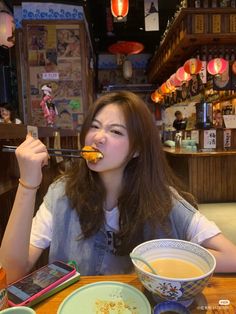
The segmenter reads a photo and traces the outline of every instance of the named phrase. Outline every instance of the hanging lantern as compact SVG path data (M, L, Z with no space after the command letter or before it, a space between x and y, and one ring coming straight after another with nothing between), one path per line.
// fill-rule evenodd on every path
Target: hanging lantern
M167 87L166 82L162 84L160 88L162 94L167 94L171 93L171 90Z
M122 65L124 78L128 80L132 77L132 65L131 61L126 58L128 57L126 56L140 53L144 48L144 46L142 43L129 41L120 41L109 46L108 49L109 52L116 55Z
M181 81L177 79L176 74L177 73L175 73L171 75L170 79L169 79L171 84L176 87L180 87L182 84L182 82Z
M9 12L1 11L0 14L0 46L2 46L6 48L10 48L10 47L14 46L15 37L14 36L15 26L13 16L8 13Z
M155 90L151 95L151 98L153 102L157 103L163 100L163 96L157 91L159 90Z
M215 58L211 60L210 60L207 66L207 71L212 75L219 75L226 71L228 65L228 61L222 58Z
M125 59L124 63L123 61L123 67L122 65L123 71L123 77L127 80L131 79L132 75L132 64L130 60L129 59Z
M176 78L183 83L188 81L191 80L191 75L186 72L185 73L184 67L180 67L176 72Z
M129 6L129 1L127 0L111 0L111 11L113 16L119 20L121 20L128 14Z
M118 42L113 44L108 47L109 52L113 54L118 54L127 55L138 54L144 49L144 45L142 43L130 41L120 41Z
M168 80L167 78L166 84L167 88L172 92L175 91L176 88L175 87L171 82L170 77Z
M188 60L184 63L184 68L185 72L192 75L196 75L197 74L201 71L202 67L202 61L200 59L194 58L192 58Z

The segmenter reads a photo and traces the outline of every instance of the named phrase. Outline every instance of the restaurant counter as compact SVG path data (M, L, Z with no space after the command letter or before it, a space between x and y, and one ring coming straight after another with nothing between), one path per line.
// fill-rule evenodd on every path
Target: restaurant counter
M214 275L210 280L207 286L199 296L198 296L190 307L191 314L217 313L224 314L236 314L236 274L225 275ZM76 283L47 299L36 306L34 308L37 314L56 314L60 304L67 296L77 289L85 285L101 281L117 281L132 285L133 286L144 292L144 288L134 273L129 275L121 275L99 276L82 276L80 280ZM83 309L80 309L79 303L75 313L83 313ZM225 300L222 303L226 301L227 305L220 305L219 300ZM154 305L149 294L148 296L145 292L152 306Z
M193 194L197 199L199 203L216 202L236 202L236 151L224 151L204 152L192 151L180 148L180 149L166 147L162 147L165 153L169 164L177 176L185 185L189 192Z

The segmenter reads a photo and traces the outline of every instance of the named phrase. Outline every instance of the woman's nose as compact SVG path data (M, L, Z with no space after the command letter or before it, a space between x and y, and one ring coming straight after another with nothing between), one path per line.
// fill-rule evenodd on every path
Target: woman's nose
M101 144L105 143L105 133L104 131L100 129L99 131L98 129L98 133L97 131L94 137L95 144L97 143L101 143Z

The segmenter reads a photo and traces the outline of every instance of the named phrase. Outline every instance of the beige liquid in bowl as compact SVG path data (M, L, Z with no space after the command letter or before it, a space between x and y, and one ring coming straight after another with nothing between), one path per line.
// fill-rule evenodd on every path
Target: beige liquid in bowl
M171 258L161 258L155 260L151 262L149 262L151 265L156 271L160 276L171 278L187 278L198 277L204 274L204 272L197 266L190 262L184 260ZM146 271L150 272L150 270L146 265L142 268Z

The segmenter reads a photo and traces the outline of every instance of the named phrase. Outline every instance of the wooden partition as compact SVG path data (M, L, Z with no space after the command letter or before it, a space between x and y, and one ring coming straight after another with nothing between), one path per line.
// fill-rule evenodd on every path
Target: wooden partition
M185 185L189 192L191 192L197 199L199 203L216 202L236 202L236 151L206 152L193 152L182 149L176 151L175 148L164 148L168 162L176 175Z
M27 127L23 125L16 125L10 124L8 125L0 124L0 198L0 241L1 241L10 215L14 200L18 184L19 172L17 161L14 153L8 153L2 152L2 145L18 145L24 141L27 131ZM55 131L60 138L62 148L71 148L75 149L78 148L78 134L76 131L68 130L56 130L52 128L39 128L38 131L40 139L49 147L54 147L55 135ZM60 162L53 157L49 160L49 165L43 168L43 179L37 194L35 208L35 212L36 212L43 199L43 197L47 191L49 185L64 169L65 163L65 159ZM36 266L41 266L47 262L47 257L44 255Z

